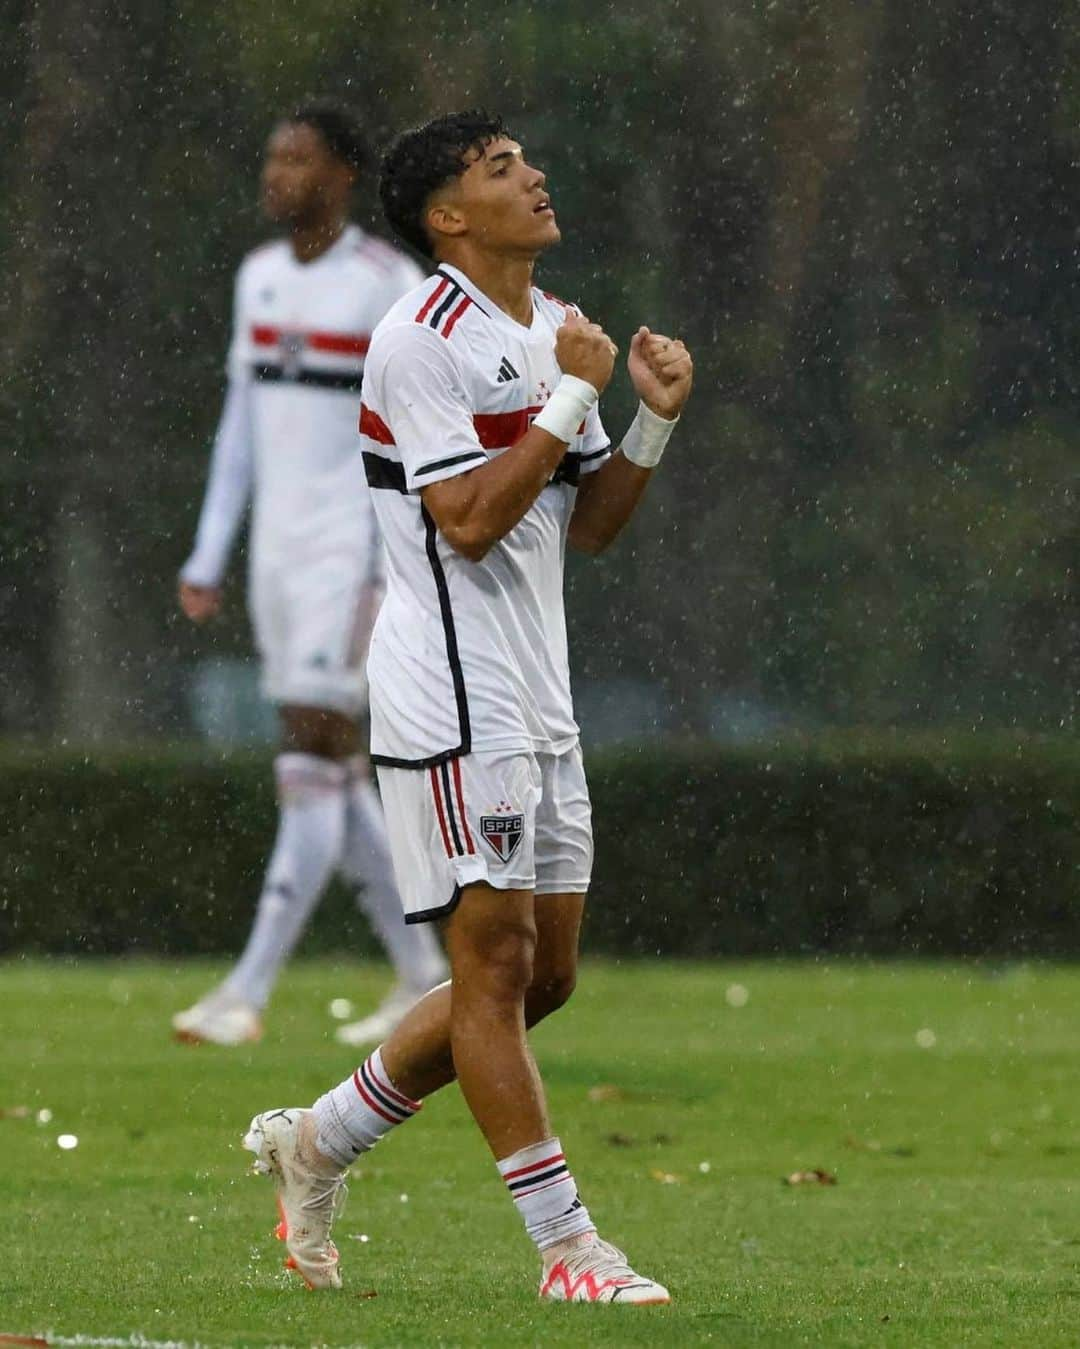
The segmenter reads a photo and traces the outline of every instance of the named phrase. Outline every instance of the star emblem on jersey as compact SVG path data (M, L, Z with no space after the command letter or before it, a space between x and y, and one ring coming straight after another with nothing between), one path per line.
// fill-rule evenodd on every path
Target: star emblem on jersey
M501 383L513 381L520 378L520 376L507 357L503 356L501 362L497 377L497 382Z
M524 835L524 814L514 811L508 802L503 801L499 803L494 812L480 817L479 826L481 836L502 863L508 862L517 850Z

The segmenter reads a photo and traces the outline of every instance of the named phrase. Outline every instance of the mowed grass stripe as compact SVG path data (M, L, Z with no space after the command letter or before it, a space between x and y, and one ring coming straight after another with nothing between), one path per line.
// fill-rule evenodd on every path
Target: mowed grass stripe
M390 980L380 966L300 962L286 971L262 1045L233 1051L173 1045L167 1017L202 992L221 966L137 961L82 963L13 960L0 965L0 1113L25 1105L27 1117L0 1116L6 1248L0 1267L0 1332L165 1340L212 1345L648 1345L1074 1344L1078 1301L1080 1100L1076 1069L1080 973L1070 968L831 964L588 964L571 1006L534 1034L556 1122L586 1200L606 1234L673 1289L675 1305L657 1310L557 1308L535 1303L536 1261L456 1089L447 1090L357 1169L339 1235L347 1287L341 1295L312 1295L282 1271L269 1185L249 1174L239 1139L252 1113L273 1105L304 1104L355 1066L352 1053L333 1044L330 999L376 1000ZM782 1177L817 1166L836 1174L837 1186L784 1187ZM747 991L745 1006L727 1002L733 984ZM59 1133L79 1136L71 1152L56 1146Z

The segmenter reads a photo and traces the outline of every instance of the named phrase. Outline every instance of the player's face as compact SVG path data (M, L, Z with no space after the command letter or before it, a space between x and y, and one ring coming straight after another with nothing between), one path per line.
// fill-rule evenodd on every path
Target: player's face
M347 193L349 170L330 152L318 130L308 124L285 122L277 126L267 143L261 176L261 199L264 213L275 222L291 224L318 219Z
M467 221L469 235L492 251L533 255L559 240L561 236L545 185L545 174L528 164L518 143L507 138L498 138L473 154L466 170L457 181L459 203Z

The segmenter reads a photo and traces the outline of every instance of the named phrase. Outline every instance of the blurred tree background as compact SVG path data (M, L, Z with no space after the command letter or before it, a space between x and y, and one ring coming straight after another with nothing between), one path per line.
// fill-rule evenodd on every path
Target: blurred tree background
M418 8L385 0L185 0L170 6L100 0L6 0L0 94L7 132L0 142L0 404L4 514L0 535L0 735L86 742L190 734L190 674L200 660L248 650L240 581L231 587L232 616L210 634L191 632L174 612L174 576L190 545L220 399L232 275L243 254L267 233L255 206L260 148L277 114L310 93L339 96L358 106L378 147L398 128L464 105L502 110L548 177L566 241L541 264L543 284L578 301L625 346L639 321L683 335L697 355L697 392L646 508L609 559L572 567L570 614L579 690L622 688L643 733L745 738L772 727L853 724L1074 729L1080 632L1076 443L1080 436L1080 16L1074 0L675 0L670 4L431 0ZM617 436L633 412L625 378L605 400L608 428ZM358 195L358 219L379 230L372 172Z

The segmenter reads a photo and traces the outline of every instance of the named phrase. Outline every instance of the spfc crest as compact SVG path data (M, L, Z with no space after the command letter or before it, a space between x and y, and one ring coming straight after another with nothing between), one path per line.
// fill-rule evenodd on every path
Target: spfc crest
M287 378L295 378L301 367L302 358L306 344L306 338L303 332L285 331L281 334L279 342L283 371Z
M506 814L500 813L480 817L479 825L481 835L502 863L508 862L520 845L524 832L524 815L520 813Z

